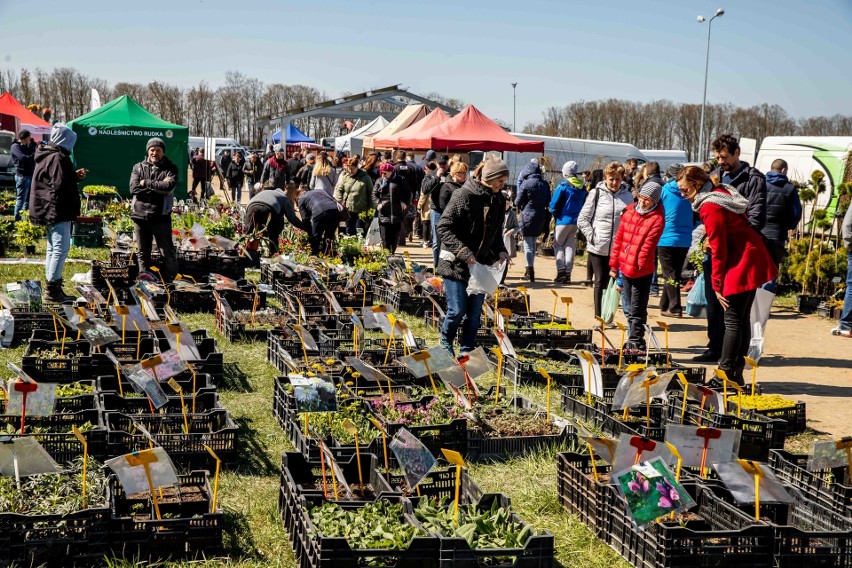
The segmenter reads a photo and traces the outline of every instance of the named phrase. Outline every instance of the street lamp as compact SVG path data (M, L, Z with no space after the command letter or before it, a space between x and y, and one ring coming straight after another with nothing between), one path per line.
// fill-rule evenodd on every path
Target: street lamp
M513 132L517 132L516 125L516 93L517 81L510 84L513 88Z
M704 88L700 122L699 143L699 157L703 162L703 157L700 156L704 151L704 128L707 86L708 76L710 41L710 35L712 27L712 21L718 17L723 16L725 12L723 8L718 8L713 17L711 17L708 23L708 33L705 66ZM698 23L703 23L707 19L703 16L699 15L697 19Z

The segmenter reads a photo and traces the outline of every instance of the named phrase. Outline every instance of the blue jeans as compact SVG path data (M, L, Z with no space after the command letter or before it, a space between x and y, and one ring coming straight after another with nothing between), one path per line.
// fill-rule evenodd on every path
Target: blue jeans
M15 221L20 220L22 211L28 211L29 199L32 177L26 176L21 176L15 175L16 187L16 197L14 213L14 217Z
M440 251L441 243L437 231L437 225L441 218L441 214L434 210L430 210L430 218L432 234L433 267L437 267Z
M48 282L58 281L62 279L64 265L69 253L71 241L71 221L66 221L47 226L46 278Z
M534 268L534 261L535 257L537 236L524 236L523 239L525 258L526 266L530 268Z
M852 252L850 252L847 259L848 265L847 269L846 286L843 308L839 322L839 326L841 330L852 331Z
M448 307L444 321L441 328L441 343L450 353L454 354L453 346L459 326L463 326L460 341L460 354L464 354L474 350L477 331L479 327L482 313L482 308L485 298L484 294L467 295L467 284L463 281L451 278L445 277L443 283Z

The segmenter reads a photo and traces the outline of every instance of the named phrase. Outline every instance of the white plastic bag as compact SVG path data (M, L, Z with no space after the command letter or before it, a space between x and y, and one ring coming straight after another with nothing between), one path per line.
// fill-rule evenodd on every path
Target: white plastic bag
M365 240L365 246L377 246L382 244L381 235L378 218L373 218L373 219L368 229Z
M505 263L499 262L489 266L478 263L469 266L470 278L467 287L467 295L484 294L487 296L491 295L496 291L504 269Z

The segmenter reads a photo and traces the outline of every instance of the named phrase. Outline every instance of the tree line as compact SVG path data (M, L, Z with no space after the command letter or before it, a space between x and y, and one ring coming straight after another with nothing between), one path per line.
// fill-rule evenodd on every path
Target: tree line
M522 131L531 134L629 143L641 149L675 149L686 150L690 161L699 161L705 155L698 151L701 105L658 100L645 103L619 99L610 99L603 101L577 101L560 108L552 106L544 110L541 122L528 122ZM720 133L731 133L736 137L756 138L758 146L764 137L792 135L823 136L852 135L852 115L819 116L796 119L778 105L763 104L745 108L728 103L707 105L705 111L705 139L710 141Z
M232 137L249 146L259 146L266 135L257 120L281 115L289 109L310 106L328 99L327 94L307 85L275 83L268 84L235 71L226 72L222 86L214 87L204 81L187 89L157 80L146 84L121 82L111 85L104 79L85 75L70 67L60 67L49 72L42 69L0 69L0 91L9 91L24 105L34 104L51 108L54 120L69 121L89 111L91 88L98 91L103 102L128 94L147 109L165 120L188 126L191 135ZM522 131L535 134L630 143L641 149L686 149L690 160L697 160L701 105L659 100L646 103L617 99L602 101L577 101L560 108L553 106L544 110L541 122L527 123ZM739 137L754 138L759 142L768 135L852 135L852 116L841 115L794 118L778 105L765 104L744 108L726 104L707 104L705 118L706 138L711 139L718 133L729 132ZM296 126L315 139L344 133L340 119L311 117L294 121ZM352 107L356 110L396 113L400 107L384 101L374 101ZM463 108L464 101L430 93L423 96L455 108Z

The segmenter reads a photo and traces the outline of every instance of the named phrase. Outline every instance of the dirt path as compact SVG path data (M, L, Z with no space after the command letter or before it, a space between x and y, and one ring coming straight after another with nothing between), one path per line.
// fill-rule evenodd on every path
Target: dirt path
M766 332L765 352L757 377L767 393L775 393L806 402L808 423L811 428L837 436L852 435L852 340L830 335L833 322L814 316L805 316L793 311L774 308ZM555 276L555 262L553 258L535 257L537 283L530 284L521 280L525 267L522 252L508 272L507 285L526 285L531 295L531 310L551 311L553 306L552 289L556 289L560 295L572 297L571 319L576 328L588 328L594 326L592 288L578 285L555 285L552 281ZM649 320L662 343L664 337L655 322L660 319L670 325L669 341L673 358L680 363L692 365L691 358L704 350L706 343L706 320L686 317L679 319L659 317L658 298L652 297L649 308ZM408 250L414 260L431 266L431 249L419 248L419 241L414 245L399 250ZM575 266L572 281L585 280L585 266ZM614 344L620 337L616 330L607 333ZM557 315L565 315L561 303L557 309ZM620 311L616 320L627 323Z

